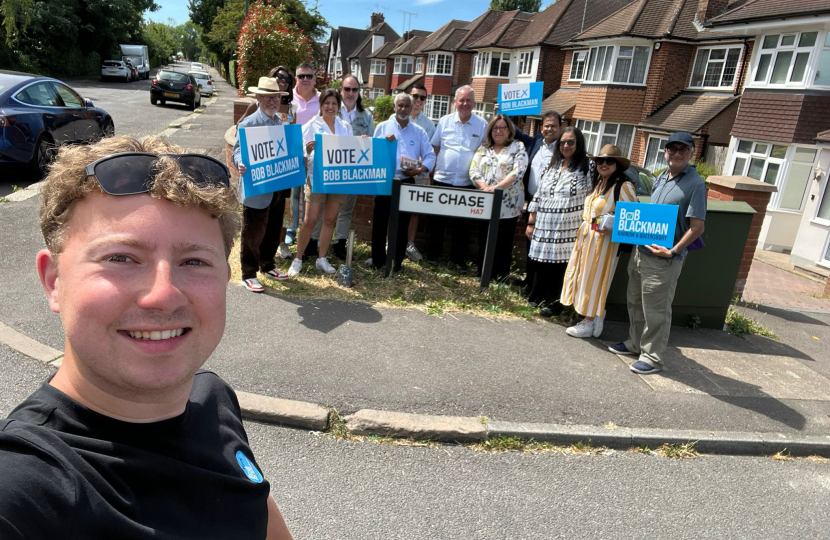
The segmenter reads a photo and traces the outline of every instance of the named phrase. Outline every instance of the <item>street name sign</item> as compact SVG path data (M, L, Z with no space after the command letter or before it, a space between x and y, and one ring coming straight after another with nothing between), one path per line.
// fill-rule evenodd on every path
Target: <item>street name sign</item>
M405 184L401 186L400 211L412 213L440 215L486 220L490 220L495 192L484 192L476 190L462 189L452 189L430 186Z

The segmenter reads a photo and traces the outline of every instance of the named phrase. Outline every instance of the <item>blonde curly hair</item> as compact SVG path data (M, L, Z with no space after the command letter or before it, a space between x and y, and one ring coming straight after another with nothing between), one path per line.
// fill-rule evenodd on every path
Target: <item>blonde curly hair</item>
M124 152L141 152L159 154L184 154L186 150L161 138L152 136L141 139L125 136L104 139L92 145L63 147L59 152L56 159L50 168L41 191L40 226L47 247L55 257L62 252L66 238L66 225L71 217L73 204L93 192L104 193L96 180L86 175L86 166L108 155ZM207 187L198 185L180 169L175 160L169 157L160 157L152 188L148 194L156 199L169 201L183 208L199 207L219 221L227 259L240 226L240 215L239 204L234 188L220 185Z

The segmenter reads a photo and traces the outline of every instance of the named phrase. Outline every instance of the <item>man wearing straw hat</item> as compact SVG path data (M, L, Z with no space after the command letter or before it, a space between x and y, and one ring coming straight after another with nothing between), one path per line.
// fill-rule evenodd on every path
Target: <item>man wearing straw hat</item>
M258 270L274 280L288 280L288 275L277 270L274 260L278 248L285 204L285 191L245 197L241 179L239 185L240 199L243 205L243 223L240 246L240 257L243 286L251 292L260 293L265 290L257 277ZM276 78L261 77L257 86L248 87L248 93L257 99L258 110L238 123L238 128L281 125L281 121L276 113L279 106L280 98L288 93L279 90ZM238 131L233 152L233 161L240 174L244 174L247 169L241 162L241 149Z

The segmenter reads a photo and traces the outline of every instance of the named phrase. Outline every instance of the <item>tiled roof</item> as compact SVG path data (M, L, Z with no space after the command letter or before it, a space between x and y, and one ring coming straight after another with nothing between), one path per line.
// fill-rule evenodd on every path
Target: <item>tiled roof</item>
M424 74L418 74L399 84L395 89L401 91L405 91L413 85L419 82L423 82Z
M369 33L361 43L355 47L352 51L348 51L346 57L349 58L359 57L366 58L371 51L371 46L374 35L383 35L386 43L387 42L398 40L401 37L396 33L392 27L385 22L381 22L373 28L369 30Z
M636 0L574 0L565 6L561 17L555 23L553 28L544 40L545 45L560 46L584 30L587 29L635 1ZM553 5L556 6L564 1L560 0Z
M580 41L621 36L642 37L652 39L662 39L671 38L689 40L715 39L722 36L714 36L706 29L699 31L694 24L698 7L698 0L636 0L601 20L583 32L573 37L572 41Z
M683 131L691 133L698 133L705 124L713 119L727 107L740 97L729 95L689 92L682 92L664 105L654 113L642 121L638 127L653 128L669 131Z
M368 55L368 58L373 59L384 59L388 58L391 51L400 45L400 40L396 40L398 41L386 43L375 51Z
M466 28L468 30L464 40L458 46L459 50L473 51L467 47L467 44L476 42L489 33L500 24L505 24L509 19L503 18L506 12L491 10L488 9L487 11L468 24Z
M559 113L560 115L565 116L574 109L577 102L578 88L561 88L542 101L542 113L553 110Z
M830 143L830 130L826 130L828 131L824 131L817 134L816 139L817 142L828 143Z
M448 45L447 41L456 30L464 29L469 23L468 21L454 20L450 21L428 36L422 45L422 52L426 52L432 50L441 50L450 51L455 49L445 47L452 47L452 45ZM466 33L465 29L462 33Z
M497 17L493 16L496 22L490 30L483 34L475 38L471 38L465 43L465 47L470 49L497 46L508 46L505 42L509 34L511 40L515 40L515 36L520 35L523 29L527 29L526 28L534 14L524 12L517 10L506 12L491 12L499 15Z
M390 56L399 55L416 55L420 50L422 45L426 38L420 36L416 36L411 38L407 41L400 44L390 53Z
M830 3L826 0L790 0L786 1L776 0L749 0L736 6L726 13L708 20L707 25L716 26L774 19L790 18L818 14L830 14Z
M351 53L371 34L369 30L346 27L339 27L332 32L332 47L339 38L340 44L340 52L344 60L348 58Z

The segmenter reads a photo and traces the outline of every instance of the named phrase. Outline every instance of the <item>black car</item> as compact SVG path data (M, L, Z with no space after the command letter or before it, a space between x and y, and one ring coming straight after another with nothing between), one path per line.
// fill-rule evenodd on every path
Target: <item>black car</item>
M636 186L636 196L650 196L651 194L656 177L649 171L641 167L632 164L624 173Z
M166 101L186 103L192 111L201 105L201 95L198 82L193 76L182 72L171 70L160 70L152 80L150 90L151 94L150 99L151 104L156 105L157 103L164 105Z
M0 71L0 165L4 166L15 163L28 164L32 174L39 178L43 174L57 147L64 144L90 143L114 134L114 125L112 117L102 109L94 107L92 101L83 98L69 86L59 80L30 74L10 71Z

